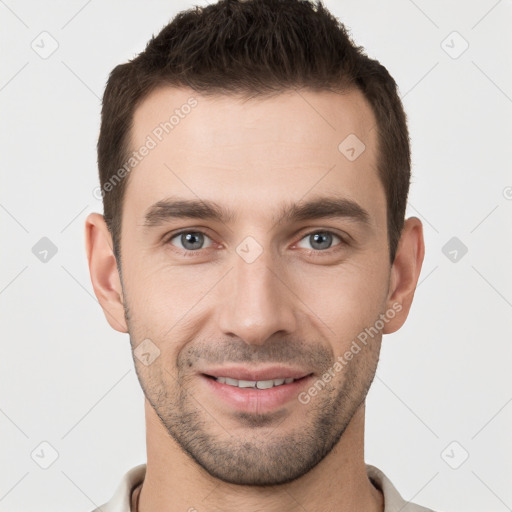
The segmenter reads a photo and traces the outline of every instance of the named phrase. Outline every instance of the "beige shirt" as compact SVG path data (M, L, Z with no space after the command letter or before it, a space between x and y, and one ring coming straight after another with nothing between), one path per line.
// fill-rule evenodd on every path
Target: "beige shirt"
M389 479L377 468L371 465L366 464L367 473L374 486L382 491L384 498L384 512L435 512L430 509L405 501L400 495ZM110 501L93 511L94 512L132 512L130 505L132 491L143 482L146 469L146 464L141 464L128 471L123 477L115 493Z

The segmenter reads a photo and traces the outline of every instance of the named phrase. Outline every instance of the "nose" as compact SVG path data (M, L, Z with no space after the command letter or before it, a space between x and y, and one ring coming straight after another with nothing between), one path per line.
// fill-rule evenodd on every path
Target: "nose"
M235 252L233 256L233 268L222 282L218 306L220 310L218 316L219 327L223 334L235 336L252 345L262 345L270 337L279 333L283 336L294 332L296 325L296 320L293 307L293 295L282 271L274 262L269 250L265 250L255 261L249 262L245 260Z

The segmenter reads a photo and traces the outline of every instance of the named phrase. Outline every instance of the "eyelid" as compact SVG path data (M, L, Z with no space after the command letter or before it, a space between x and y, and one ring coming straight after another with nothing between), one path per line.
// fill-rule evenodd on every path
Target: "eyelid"
M298 241L294 245L294 247L311 235L319 233L324 234L330 234L339 239L341 243L327 249L323 250L305 249L314 252L322 252L326 253L335 247L346 244L347 243L344 237L336 232L331 230L325 229L314 229L303 234Z
M206 232L205 228L185 228L175 232L169 233L163 237L163 241L164 245L169 244L172 240L180 235L187 233L199 233L210 239L213 243L213 238ZM183 249L177 247L178 250L184 251L188 253L198 253L204 249L199 249L195 251Z

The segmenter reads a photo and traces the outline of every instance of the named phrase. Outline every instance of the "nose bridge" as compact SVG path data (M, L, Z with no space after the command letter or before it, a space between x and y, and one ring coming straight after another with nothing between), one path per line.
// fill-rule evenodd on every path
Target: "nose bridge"
M282 281L284 277L279 275L281 266L275 259L270 247L263 248L253 237L247 237L236 248L232 257L232 270L223 284L222 295L219 299L219 305L221 309L219 317L219 327L224 334L232 334L242 339L248 344L263 344L272 335L279 331L287 333L292 332L295 327L295 320L291 298L293 296Z

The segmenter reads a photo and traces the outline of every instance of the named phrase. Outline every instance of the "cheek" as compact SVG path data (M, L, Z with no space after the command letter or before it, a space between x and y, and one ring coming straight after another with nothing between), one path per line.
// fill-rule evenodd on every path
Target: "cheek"
M208 294L215 294L215 285L222 276L223 272L219 268L212 265L192 265L172 266L167 263L148 258L142 258L138 261L132 260L126 287L134 325L139 329L145 329L157 339L164 340L186 337L187 333L192 326L194 319L203 311L208 302Z
M368 261L359 260L333 267L328 271L324 268L311 273L306 282L302 284L302 291L297 294L304 298L304 302L321 320L328 328L326 335L335 340L336 345L348 343L368 326L373 325L386 304L388 273L385 266L374 261Z

